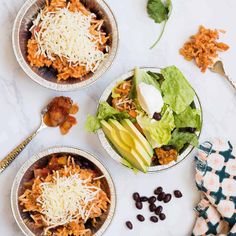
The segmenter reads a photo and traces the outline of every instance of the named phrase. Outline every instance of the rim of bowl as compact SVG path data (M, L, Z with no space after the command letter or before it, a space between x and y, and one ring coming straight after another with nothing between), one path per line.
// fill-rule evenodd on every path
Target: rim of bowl
M166 165L158 165L149 167L147 173L152 173L168 169L175 166L185 159L186 157L190 155L194 148L192 145L188 145L188 146L184 151L184 152L179 155L177 161L173 161ZM114 149L106 137L101 128L97 132L100 141L104 149L106 150L110 157L124 166L122 163L122 159L123 159ZM103 101L107 101L110 95L112 90L117 83L125 80L133 76L134 74L134 70L132 70L122 75L117 78L111 83L108 86L104 91L99 100L99 103ZM194 89L193 89L195 93L194 103L195 103L196 108L200 109L201 115L201 129L197 134L199 140L201 134L203 121L203 112L201 103L199 97ZM140 68L145 70L149 70L156 73L160 72L161 68L157 67L140 67Z
M25 14L28 10L33 4L37 4L37 0L27 0L22 6L17 14L13 25L12 36L12 44L14 53L17 60L19 64L23 70L28 76L32 80L42 86L49 89L57 91L64 91L64 92L77 90L85 88L93 84L105 74L111 67L114 61L117 54L119 42L119 33L117 21L115 16L109 5L103 0L95 0L104 10L108 16L111 25L112 31L112 46L107 59L103 60L105 61L100 64L100 69L96 70L92 77L83 81L78 81L77 83L69 84L61 84L54 82L47 81L32 70L30 65L26 62L21 52L19 42L19 34L21 23L25 16Z
M11 193L11 207L14 218L24 235L29 236L36 236L32 232L23 221L23 220L20 214L20 210L18 204L18 192L22 178L26 172L35 162L44 157L56 153L69 153L79 155L88 160L92 162L95 166L99 168L103 174L104 174L108 184L110 192L110 200L111 202L109 212L106 219L99 230L93 236L101 236L107 229L111 223L115 213L116 205L116 192L114 183L110 173L103 163L97 158L92 154L88 152L78 148L71 147L67 147L61 146L63 147L55 147L49 148L39 153L34 155L27 161L23 165L18 172L13 182Z

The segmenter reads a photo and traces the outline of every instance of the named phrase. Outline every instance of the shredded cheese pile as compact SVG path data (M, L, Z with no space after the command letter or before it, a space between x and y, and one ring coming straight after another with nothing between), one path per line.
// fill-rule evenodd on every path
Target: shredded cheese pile
M34 31L34 35L36 40L38 44L38 50L37 55L43 55L51 60L55 60L54 56L56 55L60 57L61 59L64 58L73 66L86 66L86 70L94 72L103 60L107 54L98 49L100 48L98 43L101 39L101 35L96 36L90 33L91 24L96 16L92 13L87 16L80 12L72 12L66 8L62 8L55 12L47 12L41 11L33 22L33 28L39 29ZM102 27L99 24L98 28Z
M69 223L78 218L79 216L86 222L94 205L90 203L96 199L98 194L101 189L94 186L88 185L88 180L82 180L79 174L74 174L67 177L60 177L57 171L53 182L45 182L40 184L40 187L43 193L37 198L37 202L41 207L41 214L43 214L45 223L49 226L47 230L55 227Z

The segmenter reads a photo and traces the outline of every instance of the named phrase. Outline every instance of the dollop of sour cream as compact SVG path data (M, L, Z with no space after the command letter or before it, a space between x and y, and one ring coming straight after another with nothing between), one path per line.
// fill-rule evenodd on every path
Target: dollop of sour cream
M152 85L150 85L142 82L138 84L137 89L137 93L138 101L143 110L147 113L150 118L152 118L155 112L159 113L161 110L164 104L164 102L162 96L160 92L157 88Z

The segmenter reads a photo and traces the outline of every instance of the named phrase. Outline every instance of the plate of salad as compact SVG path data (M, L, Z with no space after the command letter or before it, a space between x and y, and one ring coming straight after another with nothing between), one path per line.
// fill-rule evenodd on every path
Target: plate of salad
M102 145L111 157L120 163L136 171L149 172L157 171L169 168L177 164L190 154L194 147L198 146L198 140L201 132L202 124L202 108L198 96L188 81L179 69L173 65L165 68L137 68L123 75L111 83L103 93L100 99L97 111L96 116L88 115L85 127L90 132L97 132Z

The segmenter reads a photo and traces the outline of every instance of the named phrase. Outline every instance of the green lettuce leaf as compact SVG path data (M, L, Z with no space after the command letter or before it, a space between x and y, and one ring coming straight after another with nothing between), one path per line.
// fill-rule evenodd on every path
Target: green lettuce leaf
M148 117L144 115L140 115L136 118L138 123L141 127L148 141L152 146L153 148L162 146L168 144L171 138L171 133L174 128L175 128L173 112L172 111L169 107L165 107L163 110L162 119L159 121L157 121Z
M179 114L185 110L193 101L194 99L195 93L191 86L179 69L174 66L172 66L161 70L161 72L165 79L161 85L161 89L164 95L163 99L166 104L170 105L170 106L175 112L175 113Z
M168 144L169 145L173 146L178 152L183 148L185 144L190 144L195 147L198 146L198 138L196 134L192 133L184 132L180 132L177 128L172 134L171 139Z
M143 69L135 68L134 72L133 81L133 85L130 97L133 99L137 98L137 94L136 89L139 83L143 82L149 85L153 85L155 87L160 91L160 85L158 81L157 82L157 77L153 75L151 75L146 71Z
M201 115L200 110L194 109L189 106L183 111L183 112L179 114L175 114L174 116L175 120L175 124L177 128L183 128L190 127L195 128L199 131L201 128Z
M120 112L118 111L107 103L108 102L101 102L98 109L97 118L99 120L107 120L111 118L115 119L116 120L120 120L128 118L130 118L130 115L126 112Z
M131 118L129 114L126 112L120 112L118 111L107 103L108 102L101 102L98 108L98 111L96 117L90 116L90 114L87 118L85 125L85 129L89 132L95 132L99 129L101 128L100 121L103 120L107 120L111 118L119 121L123 119L129 119Z
M85 129L89 132L96 132L97 130L101 128L100 122L96 117L89 115L87 118L85 125Z

